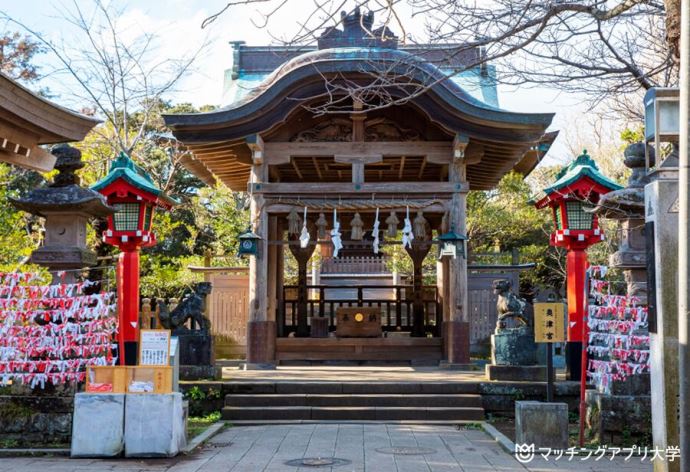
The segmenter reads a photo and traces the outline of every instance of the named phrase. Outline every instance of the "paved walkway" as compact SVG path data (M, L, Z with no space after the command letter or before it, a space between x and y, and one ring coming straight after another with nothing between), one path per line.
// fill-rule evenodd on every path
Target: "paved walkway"
M57 458L0 458L0 472L132 471L202 472L317 471L347 472L352 471L383 472L512 471L555 471L566 470L589 471L651 471L650 463L632 459L626 462L622 457L614 460L582 461L577 456L570 462L564 458L557 462L534 461L526 466L522 465L481 430L462 430L449 426L412 426L377 424L303 424L289 425L233 427L217 435L199 452L186 457L169 459L129 460L100 460ZM291 459L318 458L342 458L347 462L337 467L296 467L285 464ZM400 452L415 452L411 448L426 448L425 455L405 455Z

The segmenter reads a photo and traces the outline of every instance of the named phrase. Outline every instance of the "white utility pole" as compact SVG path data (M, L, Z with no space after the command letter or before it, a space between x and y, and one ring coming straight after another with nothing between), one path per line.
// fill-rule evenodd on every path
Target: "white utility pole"
M679 418L681 462L681 470L690 472L690 321L690 253L689 249L690 225L689 159L690 115L690 0L681 0L680 95L679 138L679 219L678 304L679 378L679 392L680 414Z

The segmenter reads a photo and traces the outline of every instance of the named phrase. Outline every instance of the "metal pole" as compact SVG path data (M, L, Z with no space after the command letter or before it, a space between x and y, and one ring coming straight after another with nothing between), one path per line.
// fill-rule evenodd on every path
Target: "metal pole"
M688 318L688 313L690 306L689 278L690 274L690 253L688 249L688 238L690 234L690 213L689 172L690 92L690 0L681 0L680 101L679 142L679 223L678 300L679 382L679 397L680 409L679 422L680 436L681 470L690 470L690 397L690 350L688 344L690 337L690 325Z
M554 383L553 360L553 343L548 341L546 346L547 350L547 402L550 403L554 401Z

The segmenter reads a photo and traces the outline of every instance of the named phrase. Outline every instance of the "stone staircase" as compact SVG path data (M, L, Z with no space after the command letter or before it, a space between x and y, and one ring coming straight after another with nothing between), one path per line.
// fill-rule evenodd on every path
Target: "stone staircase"
M382 422L440 423L456 423L484 421L484 413L481 396L476 391L476 384L464 382L320 382L289 381L285 382L234 382L231 391L225 398L225 406L222 411L223 419L239 424L318 421Z

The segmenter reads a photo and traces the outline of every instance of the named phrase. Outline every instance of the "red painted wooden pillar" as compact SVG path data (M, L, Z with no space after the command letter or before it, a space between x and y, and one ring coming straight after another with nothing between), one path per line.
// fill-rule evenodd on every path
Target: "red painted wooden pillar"
M124 355L120 360L124 359L125 365L137 365L139 327L139 249L124 248L119 255L117 269L118 287L119 334L120 348L123 349Z
M568 314L568 321L567 338L568 342L583 342L584 316L586 308L585 289L585 279L587 267L587 255L584 249L569 249L567 253L567 292Z

